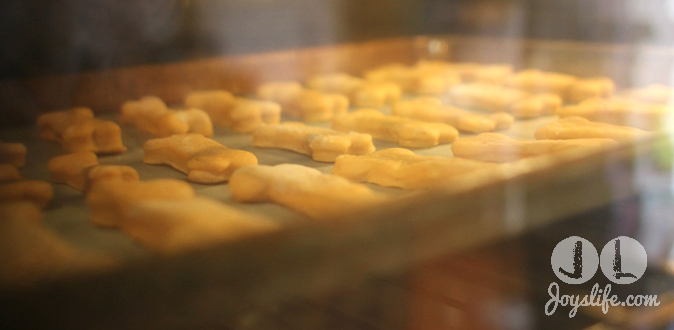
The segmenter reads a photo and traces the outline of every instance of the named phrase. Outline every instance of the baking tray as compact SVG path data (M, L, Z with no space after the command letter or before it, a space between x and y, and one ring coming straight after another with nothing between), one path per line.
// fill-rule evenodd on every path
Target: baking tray
M118 267L3 291L3 306L21 316L26 310L41 311L35 320L45 320L66 326L116 324L121 318L133 325L176 319L231 317L257 307L327 291L369 276L392 272L430 258L512 236L651 189L645 182L654 176L639 169L658 163L654 149L660 141L646 141L601 154L564 154L557 157L525 160L497 172L462 177L444 189L418 194L370 185L373 189L389 195L408 195L397 203L332 221L311 221L290 210L273 204L240 204L232 201L226 184L206 185L192 184L199 195L211 197L244 210L268 215L285 224L281 231L169 257L156 256L139 247L119 231L98 228L88 222L88 211L82 194L64 185L54 185L56 197L45 213L45 224L77 247L114 257L121 262ZM315 73L341 71L356 74L378 65L394 62L411 64L422 58L514 64L516 68L529 67L587 76L610 76L622 88L645 85L638 80L644 75L650 83L668 83L664 68L672 67L674 52L668 49L636 49L632 47L559 42L487 39L447 36L407 38L225 58L2 82L0 88L7 123L33 122L36 113L78 105L93 107L99 117L115 120L122 102L146 95L158 95L171 104L178 104L192 89L223 88L247 96L259 82L286 79L302 80ZM32 124L0 130L1 140L24 142L29 149L27 166L21 170L24 177L47 180L46 160L64 152L57 144L38 139L36 128ZM152 137L131 127L123 127L123 139L129 150L126 154L100 157L101 163L130 165L138 170L142 180L161 178L185 179L184 175L168 167L142 164L142 142ZM217 128L214 139L229 147L253 152L262 164L297 163L329 172L333 164L314 162L309 157L287 151L251 147L251 136ZM551 116L517 122L503 133L518 139L532 139L534 129L554 120ZM451 156L451 144L414 150L416 154ZM397 145L375 141L378 151ZM669 180L670 173L665 171L656 176Z

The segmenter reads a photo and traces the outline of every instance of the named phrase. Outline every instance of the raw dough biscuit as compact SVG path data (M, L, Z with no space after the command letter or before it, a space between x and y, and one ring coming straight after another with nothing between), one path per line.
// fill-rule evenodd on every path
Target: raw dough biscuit
M19 181L11 182L0 184L0 202L15 201L28 201L36 204L42 207L47 207L53 196L53 189L51 185L45 181L29 180L23 180Z
M545 92L554 94L559 96L570 102L579 102L587 98L600 97L607 97L611 95L615 89L615 85L612 80L604 77L588 78L583 79L565 74L531 69L521 71L510 77L506 82L506 86L519 89L530 92L537 93Z
M450 143L454 141L458 138L458 131L452 126L442 123L432 123L420 121L398 116L387 116L377 110L367 109L363 109L334 117L332 124L333 128L339 131L348 132L353 131L370 134L375 138L400 144L401 146L422 148L435 146L439 144Z
M597 138L593 139L555 140L548 140L526 141L515 140L499 133L482 133L475 137L466 138L460 139L451 146L454 156L471 159L489 162L507 162L529 157L539 156L572 149L578 149L585 150L609 148L615 147L617 144L614 140Z
M243 238L269 232L279 228L278 224L268 219L241 211L229 206L211 199L197 197L192 199L182 200L148 200L131 205L126 213L126 219L122 223L121 229L148 249L161 254L171 254L181 252L190 249Z
M262 125L257 128L253 135L253 145L257 147L286 149L311 156L313 160L324 162L334 162L339 155L348 154L362 155L375 151L371 135L352 132L345 133L326 128L307 126L302 123L296 122L285 122L278 125Z
M471 171L494 168L495 164L459 158L427 157L415 155L412 151L400 148L393 148L361 156L345 155L338 157L332 170L333 174L341 176L353 181L373 183L377 185L407 189L424 189L442 186L450 179Z
M399 64L391 64L371 70L365 73L365 78L370 81L389 82L397 84L404 92L413 94L438 95L445 93L451 87L461 82L459 74L451 70L438 70L434 67L422 66L418 66L411 67Z
M307 87L326 93L338 93L346 95L349 99L351 105L359 107L380 107L398 100L402 96L402 91L400 87L393 83L385 81L369 81L342 73L335 73L321 75L314 77L307 82Z
M186 182L172 179L159 179L144 182L138 181L108 180L100 181L89 187L86 199L91 211L90 213L92 222L98 225L108 227L121 227L126 218L128 207L147 200L162 200L173 201L190 199L194 198L195 193L192 187Z
M12 165L16 167L20 167L25 165L26 152L26 148L23 144L19 143L8 143L0 142L0 164L8 164Z
M473 133L477 133L505 129L509 128L514 121L513 115L503 112L499 112L491 114L478 114L455 107L451 106L443 106L438 98L418 98L394 103L392 110L393 115L431 122L440 122L448 124L462 131Z
M558 110L557 114L561 117L577 116L585 118L592 121L601 122L623 126L629 126L651 131L659 128L663 117L674 111L671 107L662 105L622 99L607 99L596 98L586 100L577 105L564 107Z
M18 170L15 166L8 164L0 164L0 183L3 182L15 181L20 180L23 178Z
M59 183L64 183L80 191L84 190L86 183L86 169L92 166L98 165L98 160L95 153L88 151L83 151L65 155L57 156L49 160L47 167L51 181Z
M194 108L179 111L169 109L166 105L160 98L152 96L146 96L139 100L135 101L128 101L123 104L121 108L121 113L120 122L129 125L133 125L140 129L153 135L162 137L169 136L176 134L193 133L197 133L206 136L213 136L213 130L212 123L208 114L204 111L200 109Z
M590 138L607 138L615 140L631 140L650 135L648 132L632 127L612 125L607 123L593 122L581 117L566 117L560 119L553 123L543 126L536 130L535 134L535 138L539 140L548 139L567 139Z
M85 173L86 183L86 188L103 181L112 180L129 181L136 182L140 180L139 175L135 169L129 166L119 165L96 165L86 169Z
M662 104L670 104L674 99L674 88L666 85L658 84L653 84L648 86L630 91L628 92L628 96L635 99L640 101L647 102Z
M344 95L331 93L323 93L318 91L305 89L299 84L295 82L273 82L263 84L257 88L257 96L265 100L271 101L279 103L284 114L300 118L305 121L315 122L318 121L328 121L338 114L344 113L348 110L349 104L348 98Z
M188 175L190 181L201 183L215 183L227 181L234 171L243 166L256 165L258 160L252 153L240 150L230 149L213 140L198 134L182 134L168 137L149 140L143 145L144 152L143 161L148 164L166 164Z
M434 61L423 60L417 63L417 66L438 71L451 71L457 73L460 77L461 82L467 83L472 82L481 82L495 84L502 84L513 72L513 68L511 65L503 64L483 64L468 62L456 62Z
M450 102L454 105L469 108L473 108L495 112L507 112L518 118L534 118L546 114L554 114L562 104L561 98L556 95L550 94L543 94L533 95L520 90L482 83L471 83L452 88L450 92Z
M234 97L231 93L220 90L195 91L188 95L185 102L187 106L202 109L207 112L210 117L216 124L229 127L238 132L250 132L262 123L271 124L276 124L280 122L281 107L278 103L267 101L263 101Z
M313 218L327 218L369 207L376 203L384 201L384 197L375 193L364 185L353 183L346 179L338 176L322 173L316 169L294 164L283 164L274 166L250 166L242 168L235 172L228 184L233 198L240 202L273 202L288 207Z
M121 138L121 129L117 124L111 121L106 121L95 119L91 109L82 107L44 114L38 117L37 124L40 130L40 136L48 140L52 140L61 143L64 148L70 152L87 151L91 151L95 153L121 153L126 151Z

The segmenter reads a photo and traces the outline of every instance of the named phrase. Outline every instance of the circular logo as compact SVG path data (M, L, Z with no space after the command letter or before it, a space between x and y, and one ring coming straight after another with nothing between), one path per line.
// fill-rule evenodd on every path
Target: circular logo
M608 279L617 284L629 284L634 282L643 276L647 266L647 255L643 246L635 239L625 236L620 236L608 242L603 248L601 252L601 270Z
M559 242L554 249L552 254L551 261L553 270L559 279L568 284L581 284L592 278L596 272L599 265L599 256L596 249L591 242L583 238L576 236L572 236Z

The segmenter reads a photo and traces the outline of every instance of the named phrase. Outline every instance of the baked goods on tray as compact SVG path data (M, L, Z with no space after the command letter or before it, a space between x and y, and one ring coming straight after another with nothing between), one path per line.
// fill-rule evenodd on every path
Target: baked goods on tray
M660 129L663 118L670 113L674 113L674 109L669 106L643 102L626 99L615 98L611 99L593 98L584 101L576 105L567 106L560 109L557 113L560 117L566 117L573 116L582 117L592 121L601 122L617 125L634 127L646 130L653 131Z
M637 128L621 126L598 122L593 122L581 117L566 117L557 120L556 122L543 126L537 129L534 135L536 139L540 140L547 139L567 139L590 138L607 138L621 141L636 139L640 137L650 136L650 133Z
M506 112L511 114L517 118L535 118L544 115L554 114L562 105L562 99L557 95L548 93L532 94L521 90L483 83L472 83L458 86L451 89L449 93L450 103L456 106L492 112Z
M37 180L18 180L20 181L15 181L0 183L0 202L28 201L44 208L50 203L54 194L52 186L48 182Z
M38 117L37 121L37 125L40 131L40 136L45 139L55 141L61 143L64 148L70 152L87 151L104 154L113 153L122 153L126 151L126 147L122 143L120 127L115 122L95 119L92 109L82 107L72 108L72 109L47 113Z
M348 109L349 105L349 101L347 97L343 95L334 93L325 93L314 90L310 90L306 89L296 82L287 81L265 83L259 86L256 93L259 98L266 100L275 102L281 105L282 113L286 115L299 118L304 121L313 122L328 121L338 114L345 113Z
M86 184L86 171L88 168L99 164L97 156L92 152L86 151L79 152L63 155L52 158L47 164L47 168L50 175L50 180L59 183L64 183L78 190L83 191Z
M206 111L215 124L228 127L237 132L250 132L256 128L259 124L276 124L280 122L281 111L281 107L278 103L269 101L263 101L239 97L223 90L206 90L202 91L194 91L187 95L185 102L187 107L196 108Z
M397 101L402 95L402 91L401 87L394 83L387 81L373 81L360 78L343 73L316 75L307 81L307 86L312 89L327 93L337 93L345 95L349 98L351 105L357 107L380 107Z
M608 97L612 95L615 88L613 81L605 77L581 78L571 75L554 72L549 72L533 69L527 69L519 72L508 78L505 82L506 86L536 93L551 93L559 96L565 100L571 102L579 102L587 98L600 97Z
M185 110L171 110L167 106L160 98L152 96L147 96L138 100L128 101L123 104L121 108L121 113L120 122L129 125L133 125L142 130L156 136L163 137L176 134L197 133L209 137L213 135L213 129L211 120L208 114L201 109L193 108Z

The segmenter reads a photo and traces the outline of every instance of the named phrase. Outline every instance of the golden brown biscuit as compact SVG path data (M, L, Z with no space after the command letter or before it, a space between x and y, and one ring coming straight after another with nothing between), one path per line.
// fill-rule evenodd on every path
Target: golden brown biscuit
M53 189L51 185L45 181L29 180L23 180L19 181L11 182L0 184L0 202L21 201L26 201L34 203L41 207L47 207L53 196Z
M307 126L299 122L285 122L278 125L262 125L257 128L253 135L253 145L257 147L286 149L311 156L313 160L324 162L334 162L339 155L348 154L362 155L373 152L375 148L372 142L372 137L367 134L362 134L353 132L345 133L326 128L315 127Z
M394 187L412 190L417 189L425 189L442 186L453 178L472 171L494 168L494 164L459 158L430 157L418 156L409 150L400 148L393 148L362 156L346 155L338 157L331 173L358 182L368 182L383 186Z
M185 200L147 200L136 203L130 206L125 214L126 218L122 223L121 229L148 249L161 254L171 254L181 252L190 249L243 238L272 231L278 228L278 224L268 219L255 215L243 212L225 204L210 199L197 197Z
M127 209L131 206L143 201L150 200L164 200L173 201L190 199L194 198L195 193L192 187L187 183L182 181L169 179L160 179L143 182L137 181L109 180L99 181L89 187L86 199L91 211L91 221L98 225L108 227L121 227L127 216Z
M49 160L47 164L47 168L50 175L50 180L59 183L64 183L80 191L84 190L86 183L86 169L92 166L98 165L98 160L95 153L88 151L83 151L65 155L57 156Z
M671 104L674 99L674 89L670 86L659 84L652 84L645 87L632 90L627 93L629 97L639 101L655 103L662 104Z
M117 165L96 165L86 169L85 173L86 183L85 189L86 189L99 182L110 180L130 181L135 182L140 181L139 175L135 169L129 166Z
M578 81L578 78L570 75L553 72L549 72L533 69L526 69L518 72L507 79L505 83L506 86L530 92L539 93L541 92L550 93L560 96L565 95L567 91L574 83Z
M354 131L369 134L375 138L400 144L401 146L422 148L425 147L431 147L439 144L450 143L454 141L458 138L458 131L452 126L442 123L432 123L420 121L398 116L387 116L377 110L367 109L363 109L357 111L337 116L333 120L332 125L335 130L346 132Z
M126 151L121 138L121 129L115 122L100 120L93 118L93 112L88 108L81 107L44 114L38 117L37 124L40 130L40 136L48 140L52 140L61 143L64 148L70 152L87 151L91 151L95 153L121 153Z
M255 129L261 123L274 124L280 122L281 107L278 103L267 101L261 101L243 98L234 97L231 93L220 90L195 91L188 95L185 102L187 106L202 109L208 113L208 114L216 124L229 127L238 132L249 132Z
M401 88L396 84L386 81L369 81L342 73L334 73L315 76L307 82L307 86L312 89L327 93L337 93L345 95L349 98L350 104L359 107L380 107L398 100L402 94Z
M624 126L619 126L605 123L593 122L581 117L566 117L560 119L553 123L544 126L537 129L534 136L537 140L548 139L567 139L590 138L606 138L616 140L631 140L650 135L650 133L636 128Z
M18 170L15 166L8 164L0 164L0 183L5 182L21 180L23 178Z
M374 192L364 185L353 183L342 177L322 173L316 169L294 164L283 164L274 166L267 166L261 165L244 167L235 172L228 184L233 197L236 201L249 203L272 202L291 208L310 217L319 219L352 212L362 208L371 207L376 203L384 201L384 197Z
M611 148L618 145L614 140L597 138L566 140L548 140L526 141L515 140L499 133L482 133L475 137L465 138L457 140L452 146L453 156L489 162L505 162L514 161L523 158L545 155L573 149L586 150L598 150Z
M561 97L551 94L543 94L533 95L520 90L482 83L472 83L454 87L450 91L450 102L454 105L461 107L472 108L494 112L507 112L518 118L534 118L546 114L551 114L555 113L562 103Z
M514 117L508 113L502 112L484 115L468 111L452 106L443 106L439 100L435 98L418 98L394 103L392 110L393 115L431 122L441 122L455 127L461 131L477 133L509 128L514 121Z
M417 67L422 67L430 70L443 71L448 71L457 73L460 77L461 82L465 83L474 82L482 82L494 84L502 84L511 74L512 76L513 69L511 65L503 64L484 64L469 62L454 62L436 61L422 60L417 63Z
M72 246L43 225L43 216L39 206L29 202L2 202L0 206L0 256L0 286L12 286L32 284L39 281L102 268L113 266L113 261L107 256L89 254Z
M256 165L258 160L252 153L240 150L230 149L213 140L198 134L182 134L168 137L149 140L143 145L144 152L143 161L148 164L166 164L188 175L190 181L201 183L215 183L227 181L234 171L243 166Z
M451 87L461 82L459 74L452 70L439 70L436 66L430 65L419 65L412 67L405 66L400 64L390 64L365 72L365 78L370 81L389 82L396 84L406 93L429 95L439 95L444 93Z
M577 105L564 107L558 110L557 114L561 117L577 116L585 118L592 121L601 122L617 125L634 127L646 130L653 131L659 129L663 118L669 113L674 112L673 108L668 106L622 99L605 99L595 98L583 101Z
M12 165L16 167L20 167L25 165L26 152L26 148L23 144L19 143L8 143L0 142L0 164L8 164Z
M605 98L611 96L615 89L615 84L611 79L603 77L598 77L596 78L580 79L570 86L565 95L563 96L565 100L572 102L580 102L586 99L597 97L601 97Z
M146 96L139 100L135 101L128 101L123 104L121 108L121 113L120 122L129 125L133 125L140 129L153 135L162 137L176 134L195 133L201 134L205 136L213 136L212 122L208 114L202 110L194 108L178 111L169 109L166 105L160 98L152 96Z
M301 118L302 120L311 122L322 121L328 121L335 115L345 113L348 109L349 105L349 101L346 96L338 94L328 93L323 93L318 91L305 89L296 82L272 82L263 84L257 88L257 96L265 100L276 102L281 105L282 112L287 115Z

